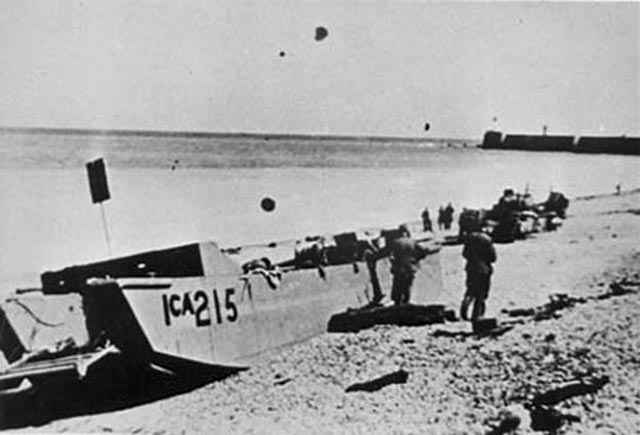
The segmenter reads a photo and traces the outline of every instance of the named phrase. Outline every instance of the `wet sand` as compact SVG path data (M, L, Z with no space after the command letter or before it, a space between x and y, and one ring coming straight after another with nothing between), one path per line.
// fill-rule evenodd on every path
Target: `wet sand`
M506 408L523 415L518 433L531 433L522 405L531 395L583 375L608 376L611 381L594 395L583 395L562 402L556 409L581 419L564 425L562 434L640 434L640 316L640 287L635 286L636 292L601 300L593 299L559 312L559 317L537 322L527 318L499 337L477 338L469 335L470 323L459 322L417 327L381 326L355 334L326 334L282 351L248 370L180 395L121 410L56 420L43 425L23 428L27 432L218 433L406 433L480 434L489 432ZM572 202L564 226L555 232L540 234L528 240L497 247L498 256L487 313L505 321L509 318L500 310L544 305L551 293L566 293L580 298L608 292L609 284L624 277L631 281L640 281L640 196L639 192ZM457 308L463 289L463 266L460 247L446 247L442 258L446 291L441 300ZM346 392L348 387L401 369L409 373L406 383L392 384L373 392Z

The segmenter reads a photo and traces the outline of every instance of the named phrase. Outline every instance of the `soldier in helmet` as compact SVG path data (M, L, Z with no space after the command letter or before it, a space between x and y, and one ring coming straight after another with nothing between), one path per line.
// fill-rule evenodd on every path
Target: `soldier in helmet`
M431 221L429 212L428 207L427 208L426 206L421 215L423 226L423 231L432 231L432 223Z
M444 207L443 214L443 222L445 230L449 230L451 227L452 221L453 223L454 208L450 202L449 202L445 209Z
M390 253L391 271L393 278L391 297L396 305L406 304L410 302L411 288L415 275L420 267L419 262L428 254L428 250L421 247L415 239L411 238L410 233L406 225L401 225L399 228L400 237L392 241L389 247L387 248Z
M460 313L462 320L468 320L468 309L470 304L473 303L473 307L471 320L475 320L480 318L484 315L486 306L485 302L489 295L491 277L493 270L492 263L496 262L496 252L491 238L484 230L470 232L466 237L462 255L466 260L466 291L461 306Z
M375 270L375 264L379 258L389 257L391 265L392 282L391 297L395 305L401 305L410 303L411 293L411 288L416 274L420 266L419 262L431 252L428 248L420 246L416 240L412 238L407 226L403 224L399 226L394 239L387 242L387 245L378 250L377 244L373 244L364 252L363 256L369 269L372 278L373 296L372 305L379 305L384 296L381 291Z

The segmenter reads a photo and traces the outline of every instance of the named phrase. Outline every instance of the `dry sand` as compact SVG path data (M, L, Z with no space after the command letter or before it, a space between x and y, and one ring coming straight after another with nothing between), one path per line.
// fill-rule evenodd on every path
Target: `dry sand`
M560 318L535 322L529 319L499 337L478 338L467 335L471 325L461 322L415 327L381 326L355 334L326 334L287 349L248 370L187 393L119 411L56 420L42 426L23 428L30 432L217 433L424 433L463 434L487 433L508 407L524 418L517 433L531 433L522 404L534 393L544 391L560 382L584 375L608 375L611 381L597 393L566 400L556 409L579 417L581 422L565 423L560 433L579 434L640 434L640 291L603 300L594 299L559 312ZM561 229L510 245L500 245L488 311L506 321L502 309L537 306L547 302L549 293L561 292L576 296L588 296L606 292L610 283L623 277L640 281L640 196L638 192L571 202L569 217ZM442 298L457 307L463 290L461 247L446 247L443 257L446 293ZM350 385L379 377L399 369L408 372L407 383L390 385L373 392L345 392Z

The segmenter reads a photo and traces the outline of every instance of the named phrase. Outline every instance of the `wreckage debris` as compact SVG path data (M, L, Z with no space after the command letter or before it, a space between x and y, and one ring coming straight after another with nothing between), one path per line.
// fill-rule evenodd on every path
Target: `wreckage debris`
M524 404L530 415L530 428L535 431L541 431L556 432L564 423L577 422L581 421L579 417L571 414L562 413L553 407L559 403L577 396L594 394L611 381L607 375L572 380L535 395L528 402ZM529 309L522 308L502 311L512 317L530 317L535 321L559 317L558 311L592 300L600 300L637 292L640 282L625 278L611 283L607 292L599 295L584 298L574 297L564 294L555 294L550 296L550 302L541 306ZM521 423L521 418L515 415L508 414L503 416L499 423L486 434L494 435L510 433L518 428ZM548 343L556 340L556 334L549 333L544 336L544 341ZM580 354L588 353L588 349L580 349ZM492 322L486 322L485 327L490 327Z
M445 337L459 339L465 339L474 335L472 332L464 331L452 331L440 329L435 330L432 335L434 337Z
M513 328L513 325L502 325L498 323L497 319L493 318L481 318L483 319L478 319L472 322L472 330L476 337L481 338L490 336L495 337L499 336L507 332Z
M391 384L406 384L409 374L406 370L401 369L391 373L369 381L354 384L348 387L344 392L354 392L361 391L372 392L377 391Z
M536 313L535 308L518 308L516 309L506 310L506 309L501 312L508 314L511 317L517 317L532 316Z
M589 379L583 379L569 382L533 397L532 403L534 406L547 405L555 405L572 397L581 395L592 394L598 391L609 382L609 376L602 376Z
M560 316L556 312L576 305L577 304L586 302L587 298L574 297L567 294L553 294L549 296L550 301L544 305L529 309L520 308L508 310L502 310L503 313L507 314L511 317L519 317L532 316L534 321L545 320L558 317Z
M455 313L448 309L443 305L421 305L407 304L382 307L367 307L359 309L349 309L345 312L336 314L331 317L328 326L328 332L357 332L361 330L370 328L376 325L421 326L429 324L442 323L446 320L455 319Z
M511 330L515 326L512 324L499 324L495 318L481 318L483 319L478 319L472 322L472 331L452 331L440 329L435 330L432 334L433 337L446 337L464 340L465 339L471 337L478 339L490 337L498 337Z
M565 400L581 395L594 394L610 381L608 376L600 376L570 381L535 396L527 403L516 405L514 409L521 409L523 413L528 411L529 416L517 414L508 410L501 413L500 422L486 435L498 435L510 433L518 428L526 420L532 430L537 431L547 431L554 432L567 422L579 422L580 418L574 415L563 413L555 409L554 406Z
M500 435L510 433L516 430L520 426L521 420L518 416L512 413L507 413L495 428L487 433L487 435Z
M586 302L585 298L569 296L568 294L554 294L550 296L550 302L542 306L542 309L534 313L534 320L537 321L549 319L557 316L556 312L575 306L577 304Z
M493 318L483 318L472 321L472 327L474 334L480 334L485 333L497 327L497 319Z
M615 281L609 285L609 291L595 297L599 300L607 299L614 296L621 296L627 294L633 293L638 291L638 288L633 288L640 286L639 282L621 280L619 281Z
M527 308L505 309L501 311L511 317L532 317L534 321L546 320L559 317L558 311L575 306L577 304L584 303L590 300L604 300L616 296L620 296L637 292L640 286L640 282L630 280L626 279L617 280L611 283L608 291L595 296L585 297L576 297L563 293L553 294L549 296L550 300L547 304L533 308Z
M579 422L580 418L574 415L562 413L552 407L542 406L534 406L530 409L531 421L531 428L535 431L555 431L561 427L566 422Z
M289 377L280 379L274 381L274 385L279 386L285 385L293 380L293 378Z

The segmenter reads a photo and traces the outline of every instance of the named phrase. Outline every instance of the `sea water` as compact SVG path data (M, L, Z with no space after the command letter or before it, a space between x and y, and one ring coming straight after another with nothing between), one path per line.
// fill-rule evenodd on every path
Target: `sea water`
M7 132L0 134L0 246L0 294L21 287L37 286L40 272L126 254L204 240L216 240L222 247L296 239L309 235L334 233L374 227L393 227L403 222L418 220L423 209L428 206L434 219L440 206L451 202L458 212L463 207L490 207L507 187L523 192L527 187L536 200L544 200L552 188L569 196L613 192L618 183L625 189L639 187L640 161L636 156L586 155L567 153L480 150L473 141L449 140L425 141L319 139L235 136L198 137L188 136L103 135ZM91 203L85 163L100 156L106 160L111 199L100 206ZM264 197L274 198L277 207L270 213L259 207ZM108 247L103 215L110 243Z

